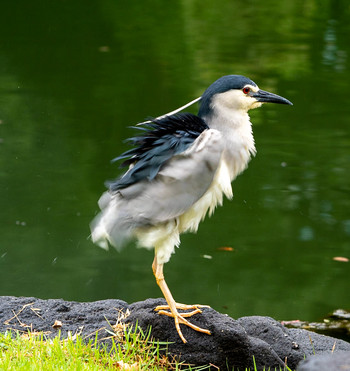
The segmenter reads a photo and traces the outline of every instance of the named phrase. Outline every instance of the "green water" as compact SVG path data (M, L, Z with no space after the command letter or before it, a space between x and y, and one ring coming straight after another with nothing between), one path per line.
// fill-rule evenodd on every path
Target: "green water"
M350 257L350 107L349 103L350 63L350 6L347 0L318 2L309 0L287 2L263 1L144 1L136 3L116 0L86 1L31 1L15 0L1 5L0 20L0 295L32 296L82 301L117 298L130 302L161 296L151 272L152 252L131 246L120 253L101 250L89 240L89 222L97 212L97 201L104 188L103 181L116 177L120 170L109 162L128 147L122 141L133 133L127 127L150 116L163 114L199 96L210 83L225 74L241 74L251 77L261 88L284 96L293 102L294 106L267 105L251 113L258 153L246 171L234 183L235 198L203 223L196 235L183 235L181 246L165 268L166 279L178 302L207 304L234 317L249 315L268 315L280 319L316 320L336 308L350 309L350 263L333 261L334 256ZM232 247L234 251L221 251L219 247Z

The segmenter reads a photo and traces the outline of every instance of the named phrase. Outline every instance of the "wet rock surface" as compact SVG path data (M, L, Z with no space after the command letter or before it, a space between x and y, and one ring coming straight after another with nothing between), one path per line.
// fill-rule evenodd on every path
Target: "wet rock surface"
M315 355L324 355L350 354L350 343L302 329L290 329L271 318L258 316L244 317L236 320L211 308L203 308L201 313L190 317L189 321L198 326L210 330L211 335L200 333L181 325L183 334L188 342L184 344L176 332L173 318L155 313L154 308L158 305L165 305L164 299L149 299L129 305L121 300L106 300L83 303L65 301L61 299L45 300L27 297L0 297L0 331L17 330L21 332L33 331L42 331L49 337L56 337L60 331L62 337L79 333L86 339L95 339L96 331L101 342L111 341L110 336L111 327L129 310L129 316L122 320L135 326L136 322L145 332L150 328L153 337L167 343L168 353L181 361L196 366L212 364L223 370L235 368L244 369L248 367L253 368L253 355L258 369L279 367L283 367L285 363L294 370L305 357ZM327 366L328 370L338 369ZM336 361L335 356L329 360ZM300 367L301 371L308 370Z
M350 341L350 312L343 309L337 309L330 314L321 321L317 322L311 322L298 320L288 321L284 321L283 323L286 327L293 328L298 328L310 330L329 336L332 336L343 339L346 341Z

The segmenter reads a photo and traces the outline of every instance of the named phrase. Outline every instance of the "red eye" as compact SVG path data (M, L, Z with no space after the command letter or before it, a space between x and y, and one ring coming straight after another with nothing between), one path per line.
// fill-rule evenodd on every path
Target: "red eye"
M243 89L243 93L246 94L248 94L250 92L250 88L248 87L244 87Z

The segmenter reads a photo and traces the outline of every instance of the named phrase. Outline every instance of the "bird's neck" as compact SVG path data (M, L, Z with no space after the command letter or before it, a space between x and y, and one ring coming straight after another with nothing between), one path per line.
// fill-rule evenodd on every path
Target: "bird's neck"
M256 152L251 122L248 113L245 111L237 111L227 110L220 108L219 113L214 111L213 113L205 118L206 123L210 128L218 130L222 133L225 143L225 148L223 158L227 164L230 171L231 181L241 172L245 169L252 155L254 156Z

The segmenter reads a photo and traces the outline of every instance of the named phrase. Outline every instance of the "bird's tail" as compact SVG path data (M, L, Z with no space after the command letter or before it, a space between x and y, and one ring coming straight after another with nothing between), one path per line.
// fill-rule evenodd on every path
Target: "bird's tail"
M132 227L130 223L128 223L128 218L123 213L119 203L119 199L118 195L112 195L108 192L105 192L101 197L99 201L99 206L101 211L93 220L90 224L91 234L92 241L104 249L108 250L110 245L114 246L116 249L120 250L132 236Z

